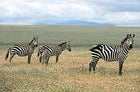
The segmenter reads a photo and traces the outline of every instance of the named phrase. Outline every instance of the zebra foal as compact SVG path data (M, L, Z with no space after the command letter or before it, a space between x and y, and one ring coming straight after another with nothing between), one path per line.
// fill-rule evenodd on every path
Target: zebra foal
M9 52L10 54L10 63L15 55L22 56L28 56L28 64L30 64L31 57L34 52L35 49L38 45L38 37L34 38L36 37L34 37L29 44L18 45L14 45L9 47L7 53L5 57L5 60L7 60L9 56Z
M59 57L64 50L67 49L69 51L71 51L70 41L68 42L64 42L56 46L45 45L40 47L38 51L38 53L39 61L42 62L43 65L44 63L47 64L48 64L48 63L50 56L56 56L56 64L58 61Z
M106 61L119 61L119 75L122 75L122 72L123 64L126 59L129 52L129 49L130 51L133 47L135 34L131 35L133 34L127 34L127 38L126 36L123 41L122 41L120 45L113 46L101 44L94 45L93 47L89 49L91 52L92 59L89 65L89 70L90 72L92 67L94 72L95 71L96 65L97 64L99 59L102 59Z

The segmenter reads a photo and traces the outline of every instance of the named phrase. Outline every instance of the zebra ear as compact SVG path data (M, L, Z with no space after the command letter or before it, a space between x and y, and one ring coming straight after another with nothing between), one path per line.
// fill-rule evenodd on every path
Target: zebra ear
M127 39L130 35L131 37L131 34L127 34Z
M127 34L127 38L129 35L130 34Z
M33 35L33 39L38 39L38 37L34 36Z
M135 34L133 34L133 37L135 37Z
M34 34L33 36L33 40L35 38Z

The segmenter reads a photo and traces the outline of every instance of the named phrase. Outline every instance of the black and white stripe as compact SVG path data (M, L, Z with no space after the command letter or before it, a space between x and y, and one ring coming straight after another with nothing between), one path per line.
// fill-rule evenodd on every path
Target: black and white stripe
M47 65L50 57L51 56L56 56L56 61L57 63L58 59L62 52L63 51L66 49L69 51L71 51L71 49L70 42L64 42L56 46L47 45L41 46L40 47L38 51L38 55L40 63L42 60L42 64L46 63Z
M92 67L94 72L95 70L96 65L98 62L98 60L102 58L102 59L106 61L111 61L109 62L114 61L119 61L119 75L122 75L122 70L123 64L127 57L129 50L131 50L133 47L135 34L131 35L132 34L127 34L127 37L122 41L120 45L113 46L102 44L97 44L95 45L91 48L90 48L92 59L89 65L89 70L90 72Z
M35 49L38 45L38 38L36 38L34 37L32 41L28 44L19 45L15 45L10 47L9 48L6 55L5 59L6 61L9 55L9 51L10 53L10 63L12 59L15 55L22 56L28 56L28 65L30 63L31 57L34 52Z

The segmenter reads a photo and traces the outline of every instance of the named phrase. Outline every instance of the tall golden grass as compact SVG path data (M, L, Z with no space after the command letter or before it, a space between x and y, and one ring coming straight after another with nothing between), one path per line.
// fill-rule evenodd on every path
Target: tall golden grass
M123 75L121 76L118 75L118 62L108 63L110 62L105 62L102 60L99 61L96 68L96 71L94 72L89 73L88 69L88 65L90 61L91 57L89 51L83 50L74 49L72 52L64 51L60 57L58 63L55 63L55 57L51 57L48 66L43 65L39 63L37 56L37 53L34 53L31 62L31 64L27 64L27 57L23 57L15 56L12 63L9 62L4 60L6 51L6 49L1 49L0 52L0 92L4 92L2 91L9 92L41 92L139 92L140 90L140 51L139 49L135 49L131 50L126 61L125 62L123 68Z

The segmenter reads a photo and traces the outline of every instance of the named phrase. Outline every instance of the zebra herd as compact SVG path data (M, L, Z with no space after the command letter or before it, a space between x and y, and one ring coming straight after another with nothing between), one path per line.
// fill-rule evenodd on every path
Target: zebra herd
M93 68L93 71L95 71L96 66L100 58L106 61L118 61L119 63L119 75L122 75L122 72L123 64L127 57L129 50L133 49L134 41L135 34L127 34L127 36L122 40L120 45L113 46L102 44L96 44L92 46L89 50L90 51L91 51L92 60L91 61L89 64L89 70L90 72ZM56 62L58 62L59 57L64 50L67 49L69 51L71 51L71 48L70 41L66 42L65 42L58 44L60 45L55 46L47 45L39 46L38 52L37 56L39 57L39 61L40 63L48 65L48 63L50 56L56 56ZM9 47L7 53L5 57L5 59L6 61L9 56L10 53L10 63L15 55L22 56L28 56L28 63L29 65L31 60L32 54L33 54L35 49L37 48L38 44L38 37L34 37L29 44L18 45L14 45Z

